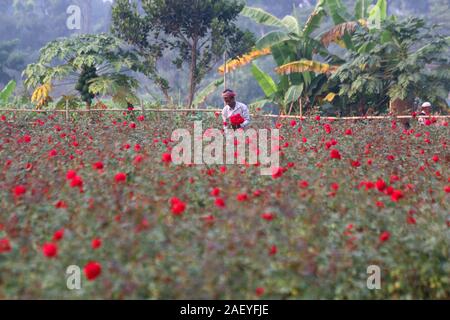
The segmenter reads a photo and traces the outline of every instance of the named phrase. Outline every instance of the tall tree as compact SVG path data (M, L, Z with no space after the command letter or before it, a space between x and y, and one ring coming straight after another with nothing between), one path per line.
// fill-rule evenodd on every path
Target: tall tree
M113 8L113 33L135 47L144 58L153 62L152 68L148 71L154 79L158 80L155 60L162 56L164 50L169 49L177 53L173 63L180 69L187 64L189 71L189 89L187 105L191 106L199 84L204 77L221 58L225 50L232 57L236 57L248 52L254 43L253 35L249 32L244 32L237 27L236 20L244 6L241 1L233 0L145 0L139 1L117 0ZM169 84L165 83L166 91Z

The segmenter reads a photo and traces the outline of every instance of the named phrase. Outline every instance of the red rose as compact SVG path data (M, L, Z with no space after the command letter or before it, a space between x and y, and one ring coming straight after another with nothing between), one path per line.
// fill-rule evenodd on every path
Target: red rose
M383 192L386 188L386 184L384 180L380 179L378 181L377 179L376 185L377 189L381 192Z
M100 170L104 168L104 164L100 161L95 163L94 162L93 167L95 169Z
M220 208L224 208L225 206L225 201L221 198L216 198L215 201L215 205Z
M248 199L248 198L247 194L243 193L245 194L238 194L237 196L237 200L241 202L249 200Z
M182 201L179 199L175 197L174 196L171 200L171 209L173 214L176 215L180 215L184 212L186 208L186 204Z
M26 193L26 189L25 186L21 185L16 186L13 190L14 196L19 197Z
M240 114L235 114L230 117L230 121L232 125L236 126L240 125L245 121Z
M71 180L70 187L74 188L76 187L80 187L80 189L83 185L83 181L81 177L77 176L76 176Z
M276 245L272 245L269 250L269 255L272 256L276 254L277 252L277 247Z
M122 172L120 172L115 175L115 181L118 183L125 182L127 178L127 175L124 173Z
M256 288L255 292L257 296L261 296L263 295L265 291L264 288L260 287L259 287L257 288Z
M210 194L215 197L219 196L220 194L220 190L219 188L216 188L212 189L212 190Z
M102 243L101 239L97 238L96 238L92 240L91 245L93 249L97 249L101 247Z
M101 273L102 269L101 265L97 262L93 262L91 261L85 265L84 270L85 275L88 280L91 281L98 277Z
M332 159L336 159L340 160L341 159L341 155L338 150L334 149L333 148L330 152L330 158Z
M264 219L268 221L272 221L274 218L274 214L270 213L264 213L260 216Z
M64 229L59 229L61 230L56 231L53 236L53 241L58 241L62 239L64 235Z
M172 160L171 154L167 153L164 153L162 156L162 161L165 163L170 163Z
M386 231L382 233L381 234L379 237L380 242L382 242L382 243L388 240L389 240L390 236L390 233Z
M42 250L43 253L45 257L51 258L56 257L58 252L58 248L56 244L52 243L47 243L43 245Z
M12 251L11 250L11 246L8 238L4 238L0 239L0 253L4 253Z

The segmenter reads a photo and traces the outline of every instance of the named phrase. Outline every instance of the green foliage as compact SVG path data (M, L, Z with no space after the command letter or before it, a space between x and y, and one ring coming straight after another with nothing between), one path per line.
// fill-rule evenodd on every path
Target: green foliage
M76 85L75 88L80 94L82 99L82 101L86 102L87 105L90 106L92 102L92 100L95 96L94 94L90 92L90 82L94 79L98 78L97 71L96 67L92 65L90 66L83 66L82 69L80 76Z
M83 35L75 37L58 39L47 44L41 51L38 62L28 65L23 74L26 79L24 83L29 87L36 87L45 83L49 83L76 78L76 83L75 88L89 107L95 94L106 94L111 92L96 90L90 90L90 85L93 80L99 77L104 80L108 79L117 85L122 85L126 87L123 90L130 92L136 88L136 82L125 73L132 70L137 71L141 69L141 63L136 55L126 50L121 40L109 35L103 34L97 35ZM112 90L118 91L116 86L111 86ZM134 87L129 85L134 83Z
M364 103L378 111L385 110L389 102L397 99L411 101L416 98L429 101L443 109L446 109L445 99L449 90L449 63L447 54L448 40L436 34L433 27L428 27L423 20L416 18L410 18L401 22L391 18L382 23L381 29L368 30L361 27L356 31L352 39L358 48L364 48L356 52L350 52L347 63L342 66L332 78L339 90L339 95L347 97L352 104ZM416 49L421 45L428 44L420 49ZM385 37L389 34L389 40Z
M193 103L193 105L198 107L200 105L204 103L205 103L206 99L212 94L224 83L224 79L217 79L215 80L209 84L203 89L197 93L195 99Z
M16 81L12 80L0 91L0 104L6 104L13 93L16 87Z
M113 9L113 22L112 29L113 33L133 46L136 52L145 60L150 62L150 66L146 70L146 74L159 85L168 100L168 82L161 79L156 68L156 62L162 55L166 48L178 53L172 63L180 69L186 63L189 68L189 92L187 104L191 106L194 100L194 95L200 82L212 68L215 63L221 59L225 50L231 58L244 54L254 45L252 33L241 31L236 25L236 19L243 6L240 1L216 0L201 0L193 2L170 0L145 0L139 1L117 0ZM137 2L141 3L143 12L139 12Z

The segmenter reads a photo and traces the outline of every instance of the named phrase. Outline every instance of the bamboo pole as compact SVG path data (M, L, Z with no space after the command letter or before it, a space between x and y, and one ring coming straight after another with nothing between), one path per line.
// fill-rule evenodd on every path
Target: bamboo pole
M450 115L421 116L414 117L410 115L399 115L397 116L363 116L341 117L322 117L323 120L366 120L403 119L422 118L449 119ZM16 109L8 108L6 109L0 109L0 112L27 113L75 113L98 112L126 112L126 109L101 109L79 110L45 110L23 109ZM166 108L162 109L149 109L141 110L143 114L152 112L161 113L168 112L166 113L179 112L199 112L208 113L221 112L221 109L169 109ZM306 119L313 119L316 117L303 117L302 110L300 116L292 115L273 115L269 114L263 115L252 114L252 116L257 117L282 118L297 119L303 118Z

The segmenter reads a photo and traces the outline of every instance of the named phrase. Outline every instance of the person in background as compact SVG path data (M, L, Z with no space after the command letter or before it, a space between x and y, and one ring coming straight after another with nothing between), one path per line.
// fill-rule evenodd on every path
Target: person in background
M427 116L431 116L432 108L432 106L430 102L424 102L421 106L418 116ZM425 124L426 118L422 117L418 117L420 118L418 120L419 124L423 125Z
M225 106L222 111L222 116L224 127L225 133L230 126L234 129L245 128L250 124L250 115L248 107L244 104L236 101L236 96L235 92L227 88L222 94L223 99L225 103ZM232 117L238 115L238 114L242 117L244 121L239 125L235 126L231 126L230 119Z

